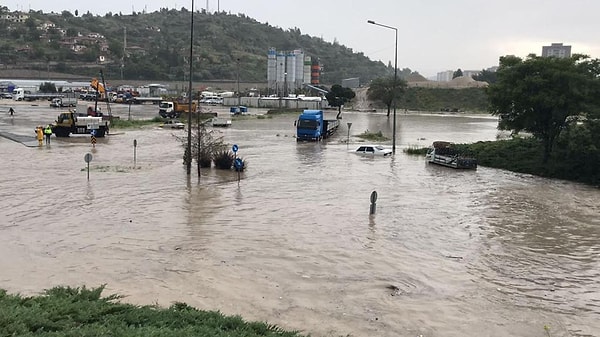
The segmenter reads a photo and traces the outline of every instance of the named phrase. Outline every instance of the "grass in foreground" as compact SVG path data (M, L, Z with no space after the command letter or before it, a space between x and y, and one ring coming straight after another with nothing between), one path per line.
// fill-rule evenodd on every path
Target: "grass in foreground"
M27 297L7 294L5 290L0 289L0 336L128 336L140 337L144 336L181 337L192 336L231 337L242 336L246 337L267 336L302 336L295 332L287 332L276 326L260 322L247 322L238 316L225 316L215 311L201 311L182 303L176 303L168 308L160 308L156 306L136 306L117 302L122 297L117 295L101 296L104 286L93 289L64 287L57 287L47 290L41 296Z

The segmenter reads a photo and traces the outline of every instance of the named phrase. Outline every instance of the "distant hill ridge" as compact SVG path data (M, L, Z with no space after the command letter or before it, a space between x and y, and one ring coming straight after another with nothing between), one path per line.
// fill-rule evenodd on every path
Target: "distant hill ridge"
M6 69L24 68L48 72L79 74L83 77L97 75L98 69L103 69L106 77L142 80L184 80L188 77L190 12L186 10L162 9L156 12L125 15L118 13L108 13L104 16L95 16L89 13L78 16L68 11L57 14L31 10L23 23L0 20L0 46L2 67ZM257 21L242 14L234 15L223 12L212 14L201 12L194 15L194 80L235 80L237 76L237 63L239 59L240 79L251 82L266 81L267 55L268 49L272 47L282 51L301 49L308 55L319 60L323 68L320 81L325 84L341 83L341 79L358 77L363 84L374 78L392 75L394 69L378 61L373 61L364 55L336 42L330 43L320 38L302 34L299 28L285 30ZM402 69L399 73L401 77L410 75L423 77L407 69ZM0 17L6 17L7 7L1 7Z

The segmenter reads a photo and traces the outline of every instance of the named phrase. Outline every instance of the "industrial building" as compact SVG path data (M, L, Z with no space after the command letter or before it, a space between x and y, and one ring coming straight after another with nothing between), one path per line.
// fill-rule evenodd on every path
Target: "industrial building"
M274 94L280 97L283 97L293 93L298 89L302 89L305 84L319 85L320 67L318 60L304 54L302 50L298 49L288 52L278 51L274 48L270 48L268 52L267 65L267 75L268 89L270 94Z

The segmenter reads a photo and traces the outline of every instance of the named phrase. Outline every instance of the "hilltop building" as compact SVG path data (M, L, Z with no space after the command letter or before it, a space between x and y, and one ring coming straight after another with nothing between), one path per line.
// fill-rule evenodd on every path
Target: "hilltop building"
M563 45L563 43L553 43L549 46L543 46L542 49L542 57L550 57L567 58L571 57L571 46Z

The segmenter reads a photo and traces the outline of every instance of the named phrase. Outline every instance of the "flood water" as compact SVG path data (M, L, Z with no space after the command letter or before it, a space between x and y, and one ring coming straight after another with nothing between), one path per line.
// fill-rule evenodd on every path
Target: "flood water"
M345 113L337 136L322 143L295 143L292 115L235 120L229 129L216 129L228 144L238 144L238 155L248 162L247 171L239 177L234 172L204 169L198 180L195 167L188 178L181 160L183 151L176 137L186 132L149 127L142 130L114 130L92 149L87 136L54 139L50 146L26 146L0 136L0 287L12 293L35 294L57 285L96 287L107 283L106 294L122 294L126 302L167 306L178 300L198 308L239 315L245 319L264 321L315 336L600 336L600 190L582 185L482 167L473 172L426 165L422 157L402 153L407 146L425 146L436 140L467 142L497 139L496 119L484 116L398 114L396 155L392 158L365 158L349 152L359 146L357 135L367 130L391 135L391 120L383 114ZM57 111L45 106L19 105L13 119L7 115L8 103L0 101L0 131L33 137L33 127L56 119ZM152 118L157 114L154 106L133 106L132 118ZM374 190L378 193L376 215L369 216L369 197ZM113 113L127 119L128 107L113 107ZM84 154L93 153L88 182ZM349 145L344 142L348 134L347 122L351 122ZM133 140L137 141L135 167Z

